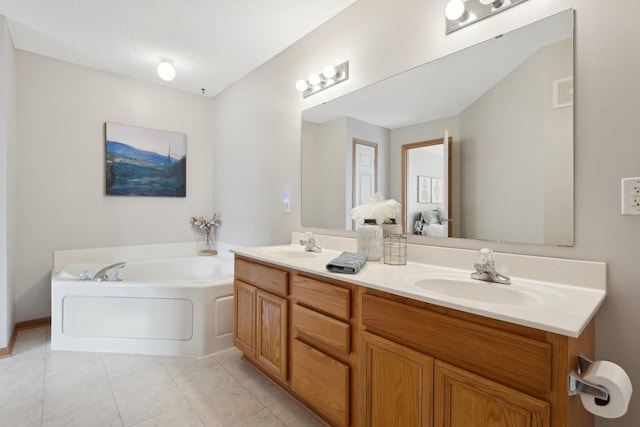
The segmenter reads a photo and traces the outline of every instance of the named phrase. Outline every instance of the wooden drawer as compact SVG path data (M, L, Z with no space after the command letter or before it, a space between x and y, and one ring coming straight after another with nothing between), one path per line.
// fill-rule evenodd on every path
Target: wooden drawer
M526 392L543 394L551 389L552 371L552 349L549 343L452 317L369 294L364 294L362 302L362 322L366 329L379 335L480 375Z
M299 338L303 341L331 354L338 357L348 357L350 349L350 326L349 324L296 304L292 304L292 321L294 338Z
M292 345L291 386L293 391L305 401L337 426L349 426L349 378L350 374L348 366L294 338Z
M296 275L292 275L291 282L291 296L296 300L304 305L311 307L328 314L346 320L350 319L350 314L351 296L350 289L330 284L302 276Z
M235 279L241 280L248 283L278 295L283 296L287 296L287 289L288 273L285 271L255 263L235 257Z

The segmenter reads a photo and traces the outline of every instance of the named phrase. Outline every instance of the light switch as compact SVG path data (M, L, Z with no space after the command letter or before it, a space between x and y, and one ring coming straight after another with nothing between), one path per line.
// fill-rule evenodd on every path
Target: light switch
M291 213L291 198L289 193L287 192L286 191L283 195L283 212L286 213Z
M621 182L622 215L640 215L640 176L635 178L623 178Z

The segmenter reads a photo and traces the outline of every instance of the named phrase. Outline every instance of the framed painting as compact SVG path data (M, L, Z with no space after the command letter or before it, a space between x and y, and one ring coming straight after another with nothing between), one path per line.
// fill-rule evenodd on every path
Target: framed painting
M443 203L443 189L442 187L443 183L441 178L431 178L431 203Z
M431 203L431 178L426 176L418 175L418 183L417 187L418 191L418 203Z
M182 133L156 130L107 122L105 126L105 139L106 157L105 179L106 195L141 196L186 197L186 135Z

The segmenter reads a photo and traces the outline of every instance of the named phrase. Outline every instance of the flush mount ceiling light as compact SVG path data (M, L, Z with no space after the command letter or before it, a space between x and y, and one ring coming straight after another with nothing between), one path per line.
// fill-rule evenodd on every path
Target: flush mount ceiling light
M296 82L296 89L303 94L305 98L309 96L348 79L349 78L348 61L336 66L328 65L324 67L321 74L315 73L311 73L308 77L306 81L301 79Z
M445 23L446 35L466 26L508 9L518 4L525 2L527 0L450 0L445 8Z
M165 57L160 57L160 63L157 68L157 72L160 78L166 81L170 81L174 79L176 75L176 71L173 65L173 59Z

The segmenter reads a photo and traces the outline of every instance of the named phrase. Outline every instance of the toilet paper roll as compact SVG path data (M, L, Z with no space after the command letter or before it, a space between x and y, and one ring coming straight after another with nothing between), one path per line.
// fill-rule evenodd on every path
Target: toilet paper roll
M630 378L624 370L617 364L607 361L594 361L587 369L583 376L583 379L593 384L603 386L607 388L609 392L609 399L608 403L597 400L592 394L582 393L580 396L584 407L593 414L605 418L617 418L622 416L626 413L632 393L632 386Z

